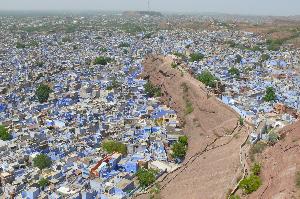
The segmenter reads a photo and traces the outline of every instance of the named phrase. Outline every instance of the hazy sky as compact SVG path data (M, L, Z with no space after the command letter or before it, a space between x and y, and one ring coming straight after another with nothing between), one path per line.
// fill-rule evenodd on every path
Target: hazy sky
M217 12L233 14L271 15L300 15L300 0L150 0L150 6L152 10L161 11L197 12ZM112 10L147 10L147 0L0 0L0 10Z

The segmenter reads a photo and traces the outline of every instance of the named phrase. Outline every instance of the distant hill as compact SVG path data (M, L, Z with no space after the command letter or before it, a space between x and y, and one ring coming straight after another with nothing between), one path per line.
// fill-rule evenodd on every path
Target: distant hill
M163 14L159 12L153 11L126 11L122 13L124 14L122 15L127 16L145 16L147 15L152 16L156 16L160 17L164 15Z

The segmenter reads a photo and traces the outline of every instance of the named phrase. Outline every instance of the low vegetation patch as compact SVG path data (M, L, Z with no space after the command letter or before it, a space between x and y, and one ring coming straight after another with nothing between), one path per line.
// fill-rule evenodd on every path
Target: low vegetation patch
M155 184L155 185L150 191L150 199L160 199L160 185L159 184Z
M149 81L144 85L144 87L146 94L150 97L160 97L161 95L161 89L158 87L154 85Z
M251 173L254 175L259 175L261 171L261 165L258 163L254 163L254 164L251 168Z
M300 187L300 172L299 170L296 174L296 185L299 189Z
M243 193L249 194L255 191L261 186L262 182L259 176L257 176L253 174L249 175L251 176L245 178L240 182L239 187L241 189L245 192Z
M119 82L115 79L114 78L109 86L107 86L106 90L110 90L119 88L121 86Z
M172 54L178 57L178 58L185 59L187 58L185 54L177 52L176 52Z
M185 110L185 114L187 115L192 113L194 111L193 104L188 100L186 100Z
M228 198L231 199L240 199L240 196L238 195L232 195Z
M284 41L283 39L268 39L266 43L267 45L267 49L271 51L277 51L281 49L279 48L283 45Z
M244 118L240 117L239 120L240 127L241 126L245 125L244 124Z
M271 132L270 134L269 132L268 144L272 146L276 144L277 143L279 139L279 135L277 133L273 132Z
M172 62L171 67L175 69L175 67L176 69L178 65L174 62Z
M255 155L258 154L262 153L265 148L268 147L266 146L268 145L263 142L260 141L258 142L251 147L249 152L249 156L252 162L253 161L255 160Z

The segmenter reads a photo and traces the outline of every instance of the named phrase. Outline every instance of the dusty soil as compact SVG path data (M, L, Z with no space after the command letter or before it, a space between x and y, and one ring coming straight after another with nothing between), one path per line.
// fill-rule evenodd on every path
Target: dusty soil
M147 78L154 84L160 86L164 94L161 100L176 111L184 127L183 130L189 138L189 149L184 163L182 167L174 172L160 178L158 181L161 187L160 197L165 198L180 199L184 198L195 199L203 198L207 199L214 198L224 199L229 189L234 187L238 178L241 174L241 169L239 153L240 153L240 146L246 138L247 133L245 128L238 127L238 115L231 109L220 102L213 96L209 96L204 86L197 80L187 73L178 68L175 69L171 67L172 59L169 57L148 57L143 64L145 68L143 78ZM191 103L194 111L187 113L187 102ZM144 194L138 198L148 198Z
M262 154L260 158L260 162L262 163L262 172L261 176L263 181L263 185L258 190L248 197L250 199L263 199L267 198L274 199L293 199L300 198L300 188L296 188L296 172L300 171L300 121L294 124L283 129L280 133L282 136L284 138L272 147L267 148Z
M237 27L239 30L252 32L263 36L264 37L268 39L282 39L287 40L286 43L288 44L292 44L295 48L299 48L300 46L300 36L294 38L295 33L294 30L299 28L300 26L300 21L298 20L284 19L274 19L269 22L258 25L255 25L247 23L236 23Z

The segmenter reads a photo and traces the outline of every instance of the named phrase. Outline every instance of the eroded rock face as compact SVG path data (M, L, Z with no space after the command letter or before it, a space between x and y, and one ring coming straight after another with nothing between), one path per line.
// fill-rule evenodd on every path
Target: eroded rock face
M267 198L282 199L293 199L300 198L300 189L295 186L296 174L300 169L300 122L298 122L285 128L280 132L282 139L277 143L273 146L268 148L264 151L259 159L262 165L262 171L261 176L263 181L263 185L255 192L248 197L252 199L262 198L261 199Z
M240 174L240 163L239 158L240 146L247 136L246 130L242 128L234 132L240 135L235 138L227 135L232 133L237 126L238 116L233 110L221 103L213 96L209 96L203 84L201 83L179 67L175 69L170 66L173 61L171 57L156 56L147 58L143 63L144 69L144 73L142 76L161 88L163 94L161 101L176 111L183 127L184 131L189 138L189 147L185 162L181 169L159 180L162 187L161 194L163 198L189 198L193 199L204 198L224 198L229 189L235 187L236 179Z

